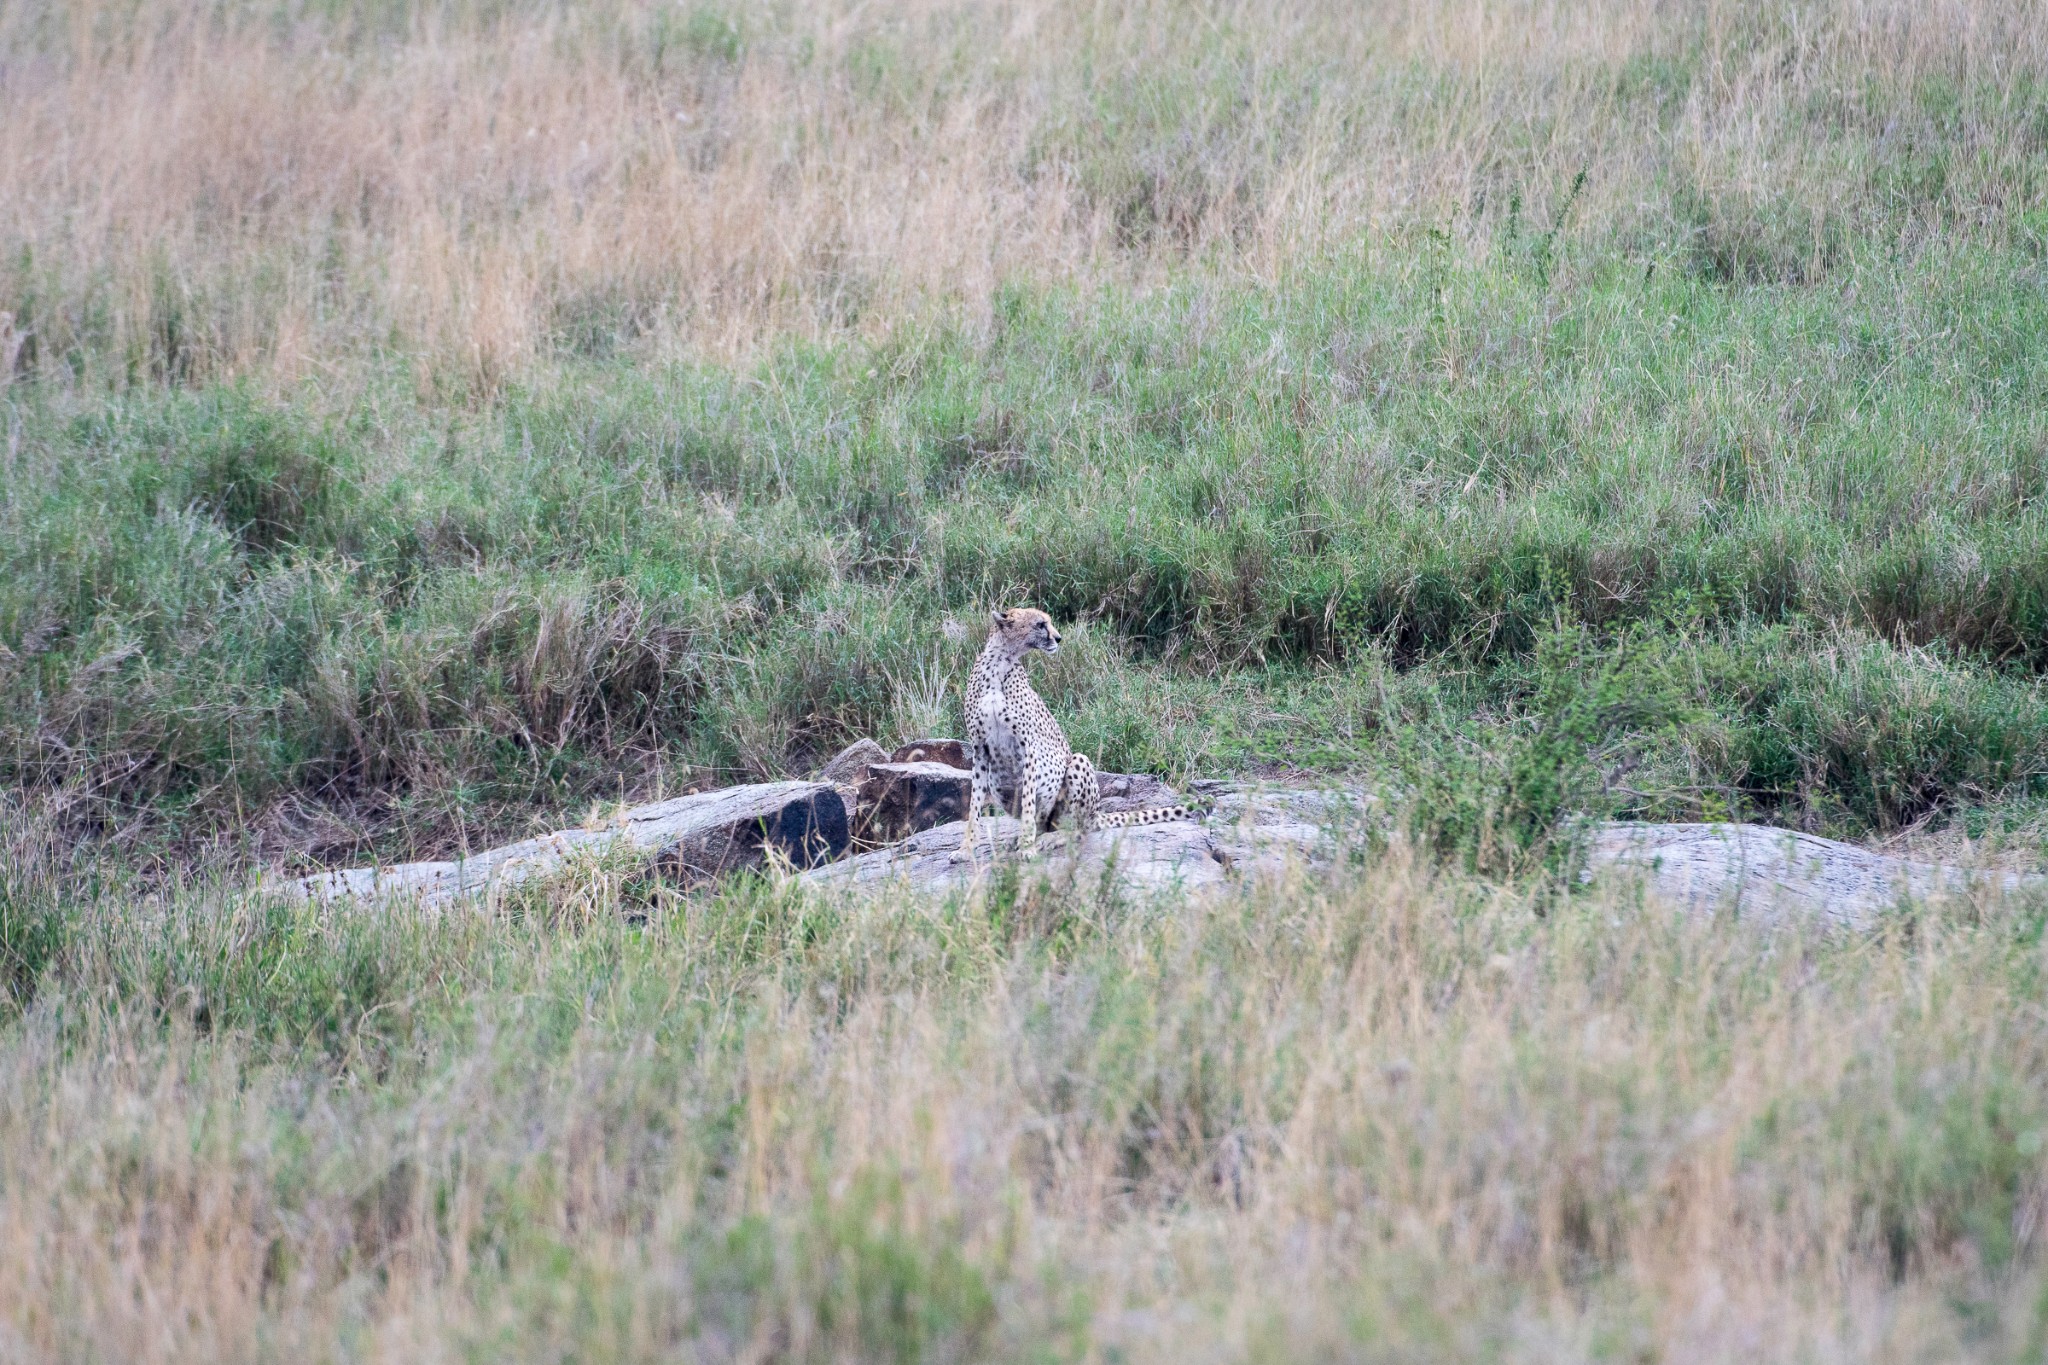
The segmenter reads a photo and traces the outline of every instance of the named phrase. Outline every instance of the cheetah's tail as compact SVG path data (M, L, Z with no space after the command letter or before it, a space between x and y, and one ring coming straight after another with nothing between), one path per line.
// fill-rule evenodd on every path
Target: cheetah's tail
M1194 818L1185 806L1176 805L1170 807L1114 812L1097 814L1095 822L1098 828L1116 828L1147 825Z

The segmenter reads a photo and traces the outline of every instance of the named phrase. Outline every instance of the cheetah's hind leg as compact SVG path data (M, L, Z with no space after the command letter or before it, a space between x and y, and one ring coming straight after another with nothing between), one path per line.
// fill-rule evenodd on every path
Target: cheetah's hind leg
M1037 856L1039 828L1043 814L1040 809L1040 769L1035 762L1027 758L1020 781L1018 815L1020 824L1019 845L1019 856L1027 860Z
M1099 800L1099 790L1092 762L1086 755L1076 752L1069 755L1063 782L1063 806L1073 813L1076 851L1097 827L1097 812Z

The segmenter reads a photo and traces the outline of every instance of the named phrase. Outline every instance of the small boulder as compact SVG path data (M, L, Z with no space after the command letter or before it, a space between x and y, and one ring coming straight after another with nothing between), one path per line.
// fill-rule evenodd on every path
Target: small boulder
M928 738L909 741L899 747L887 757L890 763L937 763L964 770L972 768L963 743L959 740L948 738Z
M890 761L890 755L874 740L863 737L843 749L825 764L818 774L817 780L840 786L858 786L864 781L870 764Z

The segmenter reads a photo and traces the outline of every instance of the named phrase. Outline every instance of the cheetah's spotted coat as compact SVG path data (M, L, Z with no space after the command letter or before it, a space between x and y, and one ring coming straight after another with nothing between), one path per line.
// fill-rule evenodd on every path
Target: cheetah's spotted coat
M1099 828L1138 826L1190 818L1184 806L1103 814L1098 808L1099 790L1090 758L1072 751L1061 728L1030 683L1022 660L1033 649L1056 653L1061 638L1045 612L1027 607L994 612L992 633L971 671L966 700L966 718L972 778L965 849L973 848L974 823L985 808L999 805L1001 788L1011 786L1017 790L1022 849L1033 851L1040 831L1052 828L1062 814L1072 812L1080 838Z

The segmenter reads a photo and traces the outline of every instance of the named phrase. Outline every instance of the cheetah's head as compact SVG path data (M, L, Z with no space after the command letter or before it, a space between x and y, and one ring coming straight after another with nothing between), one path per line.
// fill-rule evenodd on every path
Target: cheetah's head
M1049 654L1057 653L1062 639L1046 613L1034 608L998 609L992 613L993 635L1001 639L1012 658L1021 658L1028 650L1039 649Z

